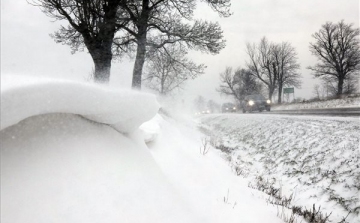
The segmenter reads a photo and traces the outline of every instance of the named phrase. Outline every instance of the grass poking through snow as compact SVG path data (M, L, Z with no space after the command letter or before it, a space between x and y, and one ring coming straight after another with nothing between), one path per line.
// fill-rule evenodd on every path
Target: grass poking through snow
M325 119L316 118L255 115L210 115L201 118L200 130L210 138L211 145L222 152L231 165L235 174L249 178L250 182L249 186L260 190L272 196L272 204L280 205L292 210L292 213L302 216L309 222L356 222L360 213L360 202L359 198L360 190L360 123L354 119L333 119L329 118Z

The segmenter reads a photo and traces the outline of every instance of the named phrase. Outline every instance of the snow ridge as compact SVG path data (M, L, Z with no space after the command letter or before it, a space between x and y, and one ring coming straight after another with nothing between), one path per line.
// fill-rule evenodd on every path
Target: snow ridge
M29 117L45 114L58 113L64 113L77 114L96 122L110 125L120 132L127 133L134 131L144 122L151 119L155 115L159 108L159 106L154 95L128 90L118 90L103 86L93 84L70 81L19 76L3 76L1 80L1 123L0 130L13 125Z

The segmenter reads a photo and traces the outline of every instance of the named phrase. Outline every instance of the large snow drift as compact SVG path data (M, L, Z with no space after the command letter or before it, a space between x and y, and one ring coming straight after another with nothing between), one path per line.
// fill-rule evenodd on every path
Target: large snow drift
M111 125L117 130L125 133L133 131L139 127L142 123L152 118L158 110L159 106L154 95L137 92L129 90L117 90L97 85L70 81L18 76L5 76L1 78L1 129L11 126L26 118L42 114L57 113L62 113L79 114L86 118L97 122Z
M77 222L101 223L120 222L130 223L149 222L204 222L186 209L188 206L176 192L157 166L145 144L139 139L134 138L130 139L124 136L109 126L94 123L75 115L67 114L51 114L32 117L25 120L0 132L1 150L1 222L6 223Z
M121 222L128 223L151 222L204 222L193 214L187 202L182 199L165 177L151 155L140 134L136 131L126 136L118 132L129 132L135 130L141 123L155 115L158 105L153 96L129 91L116 91L97 86L66 81L38 80L17 77L13 78L2 78L1 101L1 129L0 133L1 151L1 222L6 223L77 222Z

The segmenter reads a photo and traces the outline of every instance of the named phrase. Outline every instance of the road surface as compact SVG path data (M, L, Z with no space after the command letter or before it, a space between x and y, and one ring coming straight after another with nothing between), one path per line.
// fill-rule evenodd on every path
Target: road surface
M278 114L297 115L310 115L329 116L360 116L360 107L356 107L354 108L341 108L321 109L310 109L290 110L275 110L270 112L266 112L263 114Z

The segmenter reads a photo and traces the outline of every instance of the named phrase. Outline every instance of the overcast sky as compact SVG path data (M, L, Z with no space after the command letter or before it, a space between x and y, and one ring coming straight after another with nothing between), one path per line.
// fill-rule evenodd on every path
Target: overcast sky
M219 85L219 75L228 66L235 67L244 67L247 60L245 49L246 42L259 42L264 35L271 41L278 42L286 41L291 43L297 50L303 81L302 89L295 89L295 96L308 98L312 96L313 86L316 82L305 67L316 64L316 59L309 51L309 42L313 41L311 35L319 30L326 21L336 22L343 20L347 23L353 23L355 27L359 27L359 0L232 0L232 16L228 18L221 18L206 5L202 3L198 5L195 17L219 22L224 32L224 36L227 41L226 48L217 55L209 55L196 52L190 53L191 58L197 63L203 63L207 65L206 73L197 79L188 83L186 89L180 96L189 102L198 95L221 102L227 100L216 92ZM59 29L59 22L54 22L43 14L39 8L30 5L24 0L1 0L1 75L8 74L38 75L43 76L79 80L84 81L92 70L93 65L90 55L86 52L71 54L69 47L54 42L48 35ZM118 87L130 87L133 62L123 58L122 62L113 62L111 73L111 85Z

